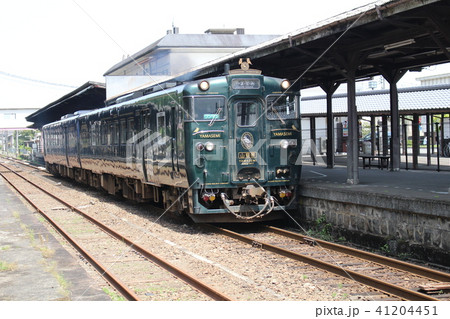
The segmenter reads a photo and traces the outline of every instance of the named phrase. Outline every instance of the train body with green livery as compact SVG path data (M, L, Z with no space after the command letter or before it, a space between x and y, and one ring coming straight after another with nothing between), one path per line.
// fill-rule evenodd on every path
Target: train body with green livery
M168 211L185 212L196 222L246 222L281 218L287 210L296 208L297 190L301 172L300 158L301 134L298 92L290 91L288 81L261 75L253 70L233 70L226 75L188 83L166 83L127 95L107 103L106 107L73 115L43 127L44 155L47 168L52 173L72 178L80 182L138 201L150 200L161 203Z

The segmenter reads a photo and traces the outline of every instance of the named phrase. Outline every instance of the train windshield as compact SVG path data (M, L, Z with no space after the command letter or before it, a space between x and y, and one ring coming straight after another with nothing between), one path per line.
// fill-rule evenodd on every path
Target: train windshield
M294 94L289 95L284 93L283 95L272 95L267 97L267 116L269 120L283 119L296 119L298 116L298 112L296 102L296 98Z
M258 115L259 103L255 101L240 101L236 103L237 110L237 124L242 127L243 126L255 126L258 118Z
M193 119L197 121L210 121L225 120L225 97L195 97L187 100L189 113Z

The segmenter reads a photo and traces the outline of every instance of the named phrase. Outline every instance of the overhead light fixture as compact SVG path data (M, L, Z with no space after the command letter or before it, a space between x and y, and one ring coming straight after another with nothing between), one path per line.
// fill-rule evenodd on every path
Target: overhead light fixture
M413 39L409 39L407 40L401 41L390 44L385 45L384 48L386 50L390 50L392 49L401 47L415 43L415 40Z

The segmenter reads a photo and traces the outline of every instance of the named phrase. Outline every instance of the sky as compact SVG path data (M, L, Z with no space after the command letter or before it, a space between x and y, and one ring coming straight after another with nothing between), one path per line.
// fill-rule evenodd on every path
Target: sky
M124 56L131 55L164 36L173 25L179 28L181 34L199 34L210 28L245 28L245 34L285 34L315 23L374 1L364 0L317 0L313 1L287 0L276 2L270 2L271 7L260 1L224 0L194 1L179 0L165 1L135 0L20 0L18 1L0 1L0 104L0 108L38 108L43 107L80 86L88 81L104 82L103 74L112 66L121 61Z

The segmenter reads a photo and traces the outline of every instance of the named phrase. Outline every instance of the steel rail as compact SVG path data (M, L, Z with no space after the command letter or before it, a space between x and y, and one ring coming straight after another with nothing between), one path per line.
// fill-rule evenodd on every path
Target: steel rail
M210 229L216 233L220 233L232 238L236 239L253 246L262 249L299 261L303 262L338 275L358 282L384 292L391 295L394 295L402 299L413 301L437 301L439 300L430 296L388 283L382 281L338 266L316 259L265 243L226 229L210 225L205 225L205 227Z
M144 256L186 283L192 287L216 301L231 301L232 299L209 286L177 267L173 265L129 239L110 228L94 218L55 195L49 192L20 174L17 173L0 163L0 165L8 169L45 193L68 207L93 223L112 236L128 245L128 246L142 254Z
M271 226L265 226L266 229L275 233L284 236L307 243L316 243L321 247L351 255L358 258L363 259L408 272L430 279L442 282L450 282L450 274L432 269L412 264L391 258L360 250L334 243L329 242L282 229Z
M123 283L116 277L104 266L97 260L85 250L83 249L81 245L66 232L49 216L42 210L24 193L17 187L13 183L9 178L5 176L4 172L0 172L0 174L17 192L35 208L37 212L43 216L54 228L57 231L96 269L101 275L103 277L129 301L138 301L140 300L134 292L127 288L125 284Z

